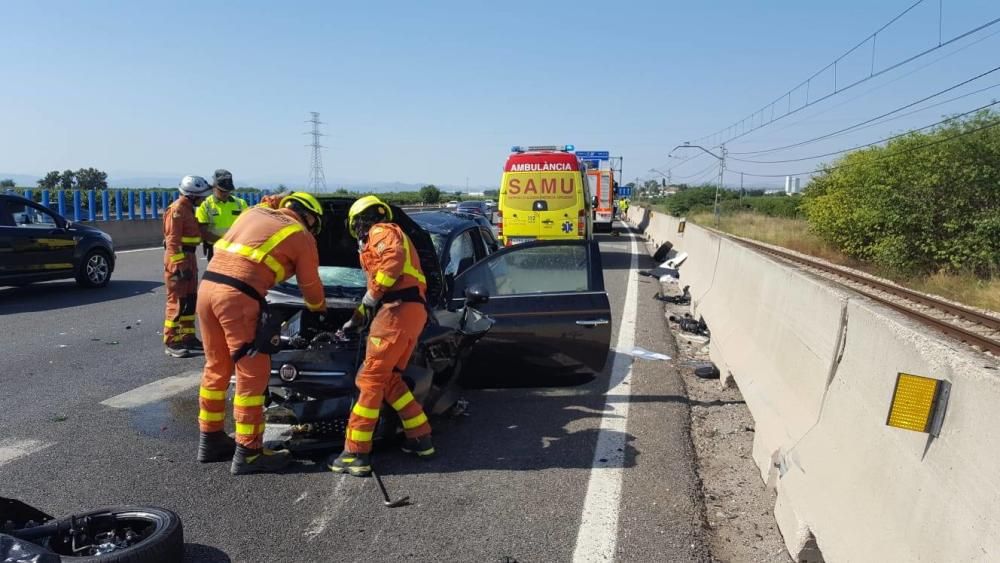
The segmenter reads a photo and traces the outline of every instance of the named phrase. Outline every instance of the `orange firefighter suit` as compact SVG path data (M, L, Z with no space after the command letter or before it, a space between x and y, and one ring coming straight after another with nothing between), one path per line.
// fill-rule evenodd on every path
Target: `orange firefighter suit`
M181 197L170 205L164 213L163 230L165 245L164 265L165 271L166 297L165 317L163 335L165 344L180 343L195 336L195 317L198 280L197 262L195 252L197 246L201 244L201 234L195 215L194 205L188 197Z
M391 223L378 223L370 229L365 245L360 254L361 263L368 277L368 292L382 303L371 324L367 343L365 360L356 378L359 396L350 416L344 450L351 453L369 453L372 448L372 439L383 400L398 412L407 438L418 438L431 433L431 428L420 404L414 397L401 376L407 365L427 320L425 304L426 280L420 268L416 248L398 225Z
M233 286L216 279L219 275L246 285L261 298L276 284L294 275L309 311L321 312L326 310L325 296L318 272L319 258L315 238L308 231L297 214L290 209L255 207L242 213L226 234L214 246L215 254L199 290L197 313L202 329L206 360L199 393L199 427L202 432L222 431L224 426L226 393L234 368L237 375L234 401L235 439L238 444L251 449L261 448L264 429L263 407L270 370L270 358L267 354L244 355L234 363L232 356L245 345L254 341L261 305L258 299Z

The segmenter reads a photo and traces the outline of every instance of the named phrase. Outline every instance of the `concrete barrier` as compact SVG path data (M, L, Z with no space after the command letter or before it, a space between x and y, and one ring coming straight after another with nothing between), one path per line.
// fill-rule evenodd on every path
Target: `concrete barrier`
M678 235L677 219L639 209L634 220L657 245L668 240L690 256L681 268L681 284L691 284L693 314L704 316L712 332L711 356L722 372L734 377L755 419L754 459L765 482L777 492L775 515L789 551L797 561L814 539L827 561L988 561L1000 559L1000 527L994 524L1000 513L1000 437L991 424L1000 401L1000 375L996 361L949 341L884 306L691 224ZM933 441L925 434L890 428L885 424L897 372L913 373L950 381L953 390L941 435Z
M84 224L95 227L107 233L112 237L116 250L120 250L158 246L162 244L163 239L162 228L162 220L141 220L109 221L81 222Z

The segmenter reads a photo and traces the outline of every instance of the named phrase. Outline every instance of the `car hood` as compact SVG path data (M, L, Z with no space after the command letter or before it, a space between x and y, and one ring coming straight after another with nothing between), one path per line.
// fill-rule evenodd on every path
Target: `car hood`
M360 268L357 240L350 234L347 227L348 212L350 207L356 199L351 197L326 197L317 197L324 209L322 229L317 238L320 265L356 268ZM390 204L394 220L410 238L416 248L422 269L427 279L427 303L433 307L443 303L444 281L439 259L430 236L399 207ZM270 297L268 301L281 300L284 305L301 299L301 295L295 287L288 284L280 284L276 289L286 295Z

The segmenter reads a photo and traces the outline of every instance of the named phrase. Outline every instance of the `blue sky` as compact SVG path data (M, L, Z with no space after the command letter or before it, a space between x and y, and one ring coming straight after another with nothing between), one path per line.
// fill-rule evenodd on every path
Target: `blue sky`
M387 2L383 4L316 2L11 2L4 5L3 43L0 52L0 173L41 174L48 170L94 166L118 176L208 174L217 167L231 168L238 182L305 182L309 169L308 111L320 111L326 130L324 161L328 183L398 181L493 187L511 144L573 144L582 149L606 149L623 156L626 179L649 177L652 166L664 171L679 162L666 157L674 145L709 134L757 110L841 54L912 3L908 0L809 2L778 0L754 2ZM895 108L1000 64L999 24L728 145L731 151L750 151L808 139ZM770 159L808 156L870 141L985 103L1000 92L997 88L850 135L763 157ZM929 0L880 36L876 43L876 70L938 42L938 1ZM943 0L942 36L946 39L1000 15L996 0ZM672 168L671 175L689 180L715 178L708 156ZM812 169L818 160L790 165L730 164L729 169L768 174ZM866 46L839 67L839 80L871 69L871 48ZM951 95L1000 83L999 71ZM738 183L738 174L729 173L727 183Z

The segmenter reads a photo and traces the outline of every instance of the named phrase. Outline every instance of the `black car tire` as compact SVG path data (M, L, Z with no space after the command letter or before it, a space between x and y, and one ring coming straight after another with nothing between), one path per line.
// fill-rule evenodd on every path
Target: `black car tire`
M109 282L111 277L111 266L108 254L103 249L93 249L88 252L80 263L76 275L76 281L80 286L88 288L98 288L106 286Z
M183 557L183 527L179 516L170 510L154 507L119 506L100 509L73 515L78 519L86 516L110 512L121 518L132 520L139 520L153 526L153 531L138 543L125 549L97 556L78 557L61 555L62 561L86 563L167 563L181 561ZM56 520L68 520L72 517L64 517Z

